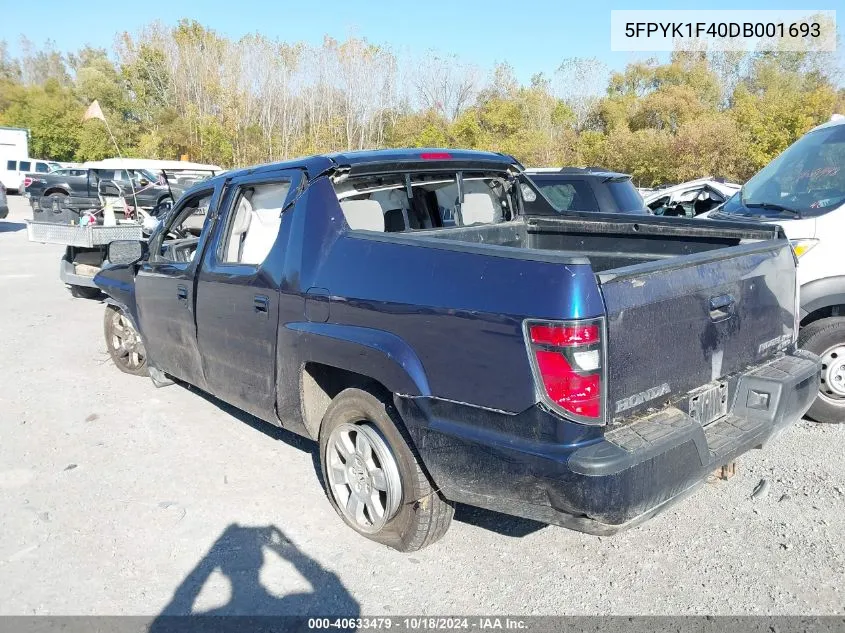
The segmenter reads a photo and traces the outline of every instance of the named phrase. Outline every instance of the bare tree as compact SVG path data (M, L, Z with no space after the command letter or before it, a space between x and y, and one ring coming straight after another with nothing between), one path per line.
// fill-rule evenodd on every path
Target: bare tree
M597 58L584 58L574 57L564 59L554 74L554 80L553 85L555 94L565 102L573 112L575 117L574 123L576 130L582 131L594 107L605 91L608 83L609 70L606 64Z
M477 67L464 63L455 55L443 56L430 50L425 57L416 64L413 83L419 105L422 109L437 111L450 121L456 119L477 97L480 80L480 73Z

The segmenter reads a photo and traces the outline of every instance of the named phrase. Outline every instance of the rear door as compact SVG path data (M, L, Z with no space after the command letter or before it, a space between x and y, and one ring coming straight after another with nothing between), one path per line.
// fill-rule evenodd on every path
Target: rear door
M195 278L200 256L213 226L212 216L196 214L198 209L209 204L215 209L220 186L197 193L181 201L179 207L167 218L165 227L150 239L150 256L140 267L135 279L136 300L142 337L151 362L158 368L178 378L204 389L206 385L196 341L195 302Z
M619 420L663 406L665 402L705 385L719 388L719 379L775 356L792 342L795 329L794 312L796 308L796 265L787 240L770 240L690 255L669 258L598 274L606 306L608 322L608 409L611 419Z
M209 391L224 400L265 420L273 420L275 407L276 345L277 338L279 294L284 246L283 237L279 239L282 210L292 197L300 182L301 171L287 170L233 179L227 189L221 207L225 212L217 223L212 241L204 254L197 285L197 338Z

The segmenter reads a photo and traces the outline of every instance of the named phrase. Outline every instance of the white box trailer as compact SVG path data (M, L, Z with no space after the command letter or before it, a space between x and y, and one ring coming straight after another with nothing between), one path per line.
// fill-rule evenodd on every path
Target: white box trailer
M27 158L29 155L29 149L28 145L29 135L29 130L21 128L4 127L0 127L0 157L5 158L16 158L14 159Z
M20 175L18 161L22 159L27 159L29 155L29 130L21 128L0 127L0 181L7 190L17 191L20 183Z

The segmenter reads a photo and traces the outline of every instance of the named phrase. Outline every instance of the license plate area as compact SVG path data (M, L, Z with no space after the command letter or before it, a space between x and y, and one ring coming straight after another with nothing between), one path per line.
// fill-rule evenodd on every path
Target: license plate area
M689 415L703 426L705 426L723 417L727 414L727 398L728 392L726 383L720 383L714 386L710 386L700 389L691 396L689 402Z

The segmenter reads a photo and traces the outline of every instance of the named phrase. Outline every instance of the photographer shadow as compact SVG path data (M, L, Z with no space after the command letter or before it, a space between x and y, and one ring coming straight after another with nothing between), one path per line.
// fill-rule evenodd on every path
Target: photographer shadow
M149 631L154 632L181 630L188 622L197 619L177 616L197 616L201 619L229 620L232 625L243 626L245 618L284 617L284 624L295 624L301 617L303 625L308 616L336 616L354 618L360 615L360 605L348 592L336 574L323 568L318 562L301 552L276 526L248 527L232 524L223 533L175 591L171 600L149 627ZM282 596L271 594L259 579L267 554L274 554L291 565L310 585L313 591L292 593ZM215 572L223 574L229 582L231 589L229 601L224 605L203 611L194 611L194 605L203 588ZM240 616L235 618L219 616Z

